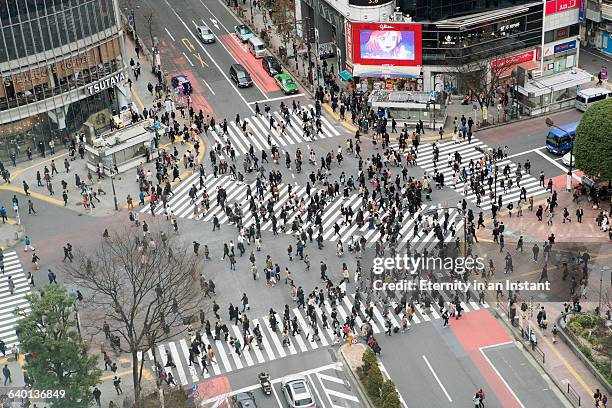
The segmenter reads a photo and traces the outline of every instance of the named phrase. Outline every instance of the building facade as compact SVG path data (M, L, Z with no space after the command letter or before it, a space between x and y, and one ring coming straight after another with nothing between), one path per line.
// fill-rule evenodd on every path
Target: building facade
M584 0L586 4L585 16L586 20L584 37L586 42L590 45L600 50L606 54L612 56L612 0Z
M0 160L13 154L23 158L28 147L34 152L49 148L49 143L52 139L57 147L68 141L69 136L81 130L84 123L90 122L97 130L108 126L113 113L126 106L131 96L126 82L127 76L122 29L118 17L118 5L116 0L0 0L0 73L3 83L0 89Z
M385 79L383 85L389 88L422 91L462 92L462 86L455 67L487 60L491 65L502 64L507 66L502 75L511 83L511 74L519 64L537 77L559 74L578 66L581 21L584 17L581 0L372 0L299 0L296 7L301 15L314 20L318 28L319 42L332 41L338 49L338 70L346 69L356 77L376 77ZM381 41L397 41L399 51L380 52L372 56L371 49L382 49L372 42L372 37Z

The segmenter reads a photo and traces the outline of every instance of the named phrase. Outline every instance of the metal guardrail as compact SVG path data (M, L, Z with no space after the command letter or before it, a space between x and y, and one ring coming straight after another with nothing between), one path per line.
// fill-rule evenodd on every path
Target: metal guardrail
M567 391L568 397L571 397L577 404L579 408L581 405L581 398L580 396L569 382L567 385Z

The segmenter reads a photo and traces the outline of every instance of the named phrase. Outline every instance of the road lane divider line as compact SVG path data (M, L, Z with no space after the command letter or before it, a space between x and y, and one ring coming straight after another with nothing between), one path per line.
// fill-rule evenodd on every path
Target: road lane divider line
M193 63L186 54L184 51L183 54L186 59L193 68L194 65Z
M196 40L201 48L204 52L215 65L219 71L230 85L236 92L241 99L247 107L251 110L252 114L256 114L255 113L254 109L249 105L247 100L244 97L239 91L234 84L229 78L225 72L213 58L206 48L200 43L195 35L191 30L183 19L179 15L176 11L170 4L167 0L163 0L168 7L182 24L192 37Z
M167 33L173 42L175 42L176 41L172 34L169 31L165 26L164 29Z
M422 357L438 384L444 393L448 400L448 401L452 403L453 401L448 392L439 378L428 360L425 355L422 355Z
M525 405L523 404L515 393L506 381L502 376L501 374L486 355L483 350L484 349L488 347L492 347L507 344L508 342L504 343L502 343L490 346L487 346L479 348L479 350L482 355L500 379L517 402L522 408L525 408ZM513 343L512 341L508 343Z
M206 80L202 79L203 83L206 85L213 95L216 95L214 91L211 86L210 86Z
M217 26L218 25L214 23L215 21L224 28L225 31L229 34L230 32L226 27L221 21L218 17L215 16L212 12L206 5L202 0L200 0L200 2L215 20L211 19L211 21L216 28ZM233 15L237 22L238 21L235 16L231 13L230 14L232 17Z
M567 174L568 170L568 168L558 163L554 160L539 150L536 150L535 152L549 162L563 171L563 174ZM573 178L581 182L581 178L576 175L573 170L572 174Z

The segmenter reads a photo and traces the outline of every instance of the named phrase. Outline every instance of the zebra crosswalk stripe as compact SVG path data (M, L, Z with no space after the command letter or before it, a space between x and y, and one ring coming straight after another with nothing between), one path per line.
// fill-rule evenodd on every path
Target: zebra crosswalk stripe
M18 308L20 312L27 313L32 312L26 296L31 293L31 288L16 251L4 251L3 256L4 274L0 275L0 337L9 350L14 345L18 345L19 343L15 330L19 322L23 317L15 314L15 310ZM9 275L14 285L13 294L9 294L9 288L8 279Z
M306 337L309 332L305 310L293 308L292 312L296 317L301 328L301 332L295 336L290 336L290 346L281 345L281 334L272 331L267 317L252 320L253 328L259 325L262 335L263 351L259 349L259 344L252 343L250 351L246 346L238 356L227 341L208 339L204 333L203 341L206 345L211 344L219 361L208 366L211 372L200 374L203 365L198 361L189 366L189 345L185 338L158 345L158 351L162 357L168 349L176 367L164 367L167 372L176 372L176 380L183 386L192 383L197 383L201 377L207 378L252 366L288 356L309 351L335 343L336 337L330 328L323 329L319 324L319 338L315 340ZM393 304L386 317L383 317L383 311L377 303L373 308L374 319L368 322L375 334L385 330L385 318L389 319L393 327L400 327L399 320L403 313L395 314L397 304ZM436 303L431 305L429 312L426 314L422 305L416 304L411 326L440 319L442 311ZM335 306L343 323L353 308L355 295L346 295L342 302ZM474 301L461 303L465 313L489 307L488 303L480 304ZM315 307L318 319L322 321L322 314L324 310L329 316L332 311L331 305L325 301L323 309ZM232 324L230 330L232 335L239 339L244 339L243 334L238 326ZM361 317L366 315L360 310L355 320L356 324L361 327L365 321ZM152 366L153 356L151 350L147 350L147 355ZM207 353L205 347L201 353ZM139 360L144 357L139 353Z
M283 134L280 134L280 123L285 120L277 110L269 114L274 118L276 129L270 129L269 124L269 118L258 115L242 118L248 122L251 131L249 135L245 134L242 129L242 123L238 124L234 121L228 121L227 126L227 134L223 134L221 130L221 124L217 124L216 129L210 129L209 132L213 139L221 145L224 145L228 139L235 151L237 156L248 154L251 144L254 150L267 150L271 148L269 142L283 148L302 143L312 142L313 139L306 139L301 128L302 123L302 119L298 112L290 113L290 124L287 125ZM322 133L316 133L316 128L314 131L314 140L335 137L341 134L324 115L320 116ZM314 105L307 105L306 108L314 108ZM223 151L222 156L228 156Z
M467 194L464 194L464 188L466 183L459 181L458 185L453 185L452 179L454 175L453 169L449 166L447 157L450 153L451 160L454 160L454 155L456 151L461 155L462 165L466 166L470 159L477 160L481 158L483 154L480 150L484 151L489 148L486 144L476 138L472 138L472 143L470 144L464 141L457 144L452 141L448 141L437 144L439 151L439 159L438 164L434 163L433 144L425 145L420 146L416 161L418 166L422 168L428 173L432 173L435 168L445 176L445 184L450 186L457 192L466 196L466 198L475 203L476 201L476 194L469 189ZM505 202L510 202L520 197L521 187L525 188L528 196L532 195L536 196L548 193L547 190L539 185L539 181L531 175L526 173L522 173L521 186L514 185L510 191L504 194L503 198ZM512 160L504 159L497 162L498 168L502 168L508 164L510 168L510 174L515 174L517 166ZM491 208L491 202L487 194L481 197L481 209L486 210Z

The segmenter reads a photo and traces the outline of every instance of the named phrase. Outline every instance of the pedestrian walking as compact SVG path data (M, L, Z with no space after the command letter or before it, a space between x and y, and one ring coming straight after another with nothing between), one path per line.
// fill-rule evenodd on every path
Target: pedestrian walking
M3 371L4 379L4 386L8 385L6 384L11 384L12 382L11 372L6 363L5 365L2 371Z

